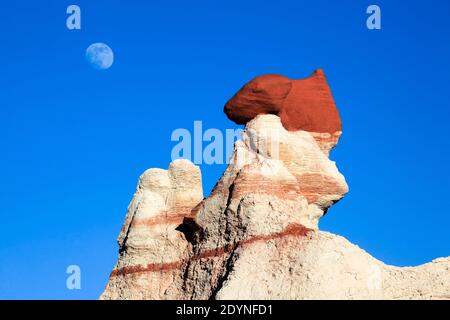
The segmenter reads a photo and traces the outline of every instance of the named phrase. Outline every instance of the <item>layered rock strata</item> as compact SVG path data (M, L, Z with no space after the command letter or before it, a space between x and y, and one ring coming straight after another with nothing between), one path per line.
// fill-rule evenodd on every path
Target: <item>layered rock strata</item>
M229 165L209 196L203 200L200 170L187 160L175 160L167 170L153 169L146 171L141 177L118 240L120 249L118 261L112 272L102 299L428 299L450 299L450 258L439 259L418 267L399 268L385 265L342 237L318 230L319 219L326 213L329 207L341 199L348 191L346 182L333 161L328 158L328 152L337 143L340 133L340 120L336 109L323 85L323 72L316 73L312 78L295 90L296 83L279 76L257 82L246 86L232 99L226 112L234 121L247 123L242 139L236 142ZM283 109L292 103L286 101L292 93L304 115L283 120ZM327 125L320 123L320 116L324 118ZM314 112L307 111L314 106Z
M119 256L118 261L110 276L110 281L107 289L101 297L111 299L160 299L165 296L167 290L171 285L182 286L182 281L179 270L182 262L190 248L190 244L178 228L185 218L193 217L196 213L192 210L202 201L203 197L200 169L187 160L176 160L170 165L168 170L156 169L150 169L143 173L139 180L136 192L128 208L128 212L123 226L118 238L119 250Z

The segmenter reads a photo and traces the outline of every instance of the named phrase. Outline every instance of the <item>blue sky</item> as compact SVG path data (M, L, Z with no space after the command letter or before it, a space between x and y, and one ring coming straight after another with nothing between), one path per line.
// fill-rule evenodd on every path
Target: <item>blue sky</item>
M0 298L71 299L95 299L104 288L117 256L116 239L140 174L149 167L167 168L174 143L169 140L175 128L192 129L194 120L203 120L203 128L237 128L222 112L223 104L246 82L258 74L277 73L296 78L306 77L319 66L324 69L342 117L344 133L332 156L350 186L350 193L321 220L321 228L344 236L381 260L396 265L417 265L437 257L450 255L450 210L447 205L450 194L450 135L448 129L450 98L450 30L449 26L450 4L446 1L242 1L149 1L131 2L106 0L88 1L41 0L1 2L0 101L0 210L2 231L0 237ZM110 70L95 70L85 60L85 49L94 42L105 42L114 50L115 62ZM382 30L372 32L366 28L366 7L372 3L379 4L382 12ZM70 31L66 28L66 7L71 4L80 5L82 12L82 30ZM82 273L81 290L67 290L65 269L70 264L80 265ZM224 169L224 165L202 165L204 188L207 194Z

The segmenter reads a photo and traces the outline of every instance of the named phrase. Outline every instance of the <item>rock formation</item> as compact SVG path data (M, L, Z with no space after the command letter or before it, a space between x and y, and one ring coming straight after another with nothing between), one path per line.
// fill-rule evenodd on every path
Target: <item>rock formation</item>
M228 118L239 124L245 124L260 114L274 114L279 116L283 125L287 130L294 131L302 130L307 131L314 136L323 150L327 152L336 145L342 130L341 120L323 71L319 69L306 79L294 80L278 75L266 75L257 77L243 86L225 105L224 110Z
M149 169L140 177L136 192L128 208L126 219L118 238L119 248L120 246L118 263L111 274L111 280L108 287L109 295L106 291L104 295L113 298L158 299L164 296L164 291L180 276L178 271L189 247L189 244L181 232L177 230L184 218L190 218L194 207L202 201L203 197L200 169L185 159L172 162L168 170L156 169Z
M203 200L200 169L187 160L175 160L167 171L159 169L147 170L141 177L119 237L119 258L101 299L399 299L450 298L450 259L439 259L416 268L401 268L385 265L342 237L318 230L318 222L332 204L340 200L348 191L347 184L334 163L328 157L329 150L336 145L341 133L341 122L323 73L317 70L310 78L303 80L290 80L285 77L273 75L259 77L245 85L224 107L229 119L247 124L241 141L237 141L229 165L209 196Z

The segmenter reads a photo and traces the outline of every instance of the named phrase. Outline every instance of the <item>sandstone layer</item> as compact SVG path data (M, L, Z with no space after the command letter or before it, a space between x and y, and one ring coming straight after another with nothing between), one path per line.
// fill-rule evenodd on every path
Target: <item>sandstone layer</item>
M261 114L273 114L279 116L284 127L291 132L300 130L307 131L314 136L323 150L327 152L337 144L342 128L340 116L324 73L322 69L318 69L306 79L292 80L284 76L272 74L257 77L246 84L225 104L224 111L229 119L238 124L245 124Z
M271 76L253 89L245 86L231 101L232 118L247 123L242 138L236 142L229 165L209 196L203 200L200 169L187 160L175 160L167 170L153 169L146 171L141 177L119 237L119 257L101 299L450 299L450 258L440 258L422 266L401 268L385 265L342 237L318 230L319 219L349 191L345 179L327 155L340 136L340 120L334 105L329 103L331 95L323 94L324 89L322 79L299 85L304 88L293 95L305 119L311 126L292 126L283 121L283 108L296 83L280 76ZM308 108L314 106L322 111L317 114L308 112ZM301 117L295 116L288 121L298 125ZM326 103L315 102L315 93L323 98ZM319 139L321 133L337 139ZM320 116L330 120L325 120L326 125L320 123ZM324 76L320 71L314 77ZM248 95L253 90L259 94Z

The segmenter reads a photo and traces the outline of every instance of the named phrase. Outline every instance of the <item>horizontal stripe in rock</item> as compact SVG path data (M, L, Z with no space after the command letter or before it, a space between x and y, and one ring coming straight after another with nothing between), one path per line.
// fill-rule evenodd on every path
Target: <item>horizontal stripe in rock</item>
M193 208L181 208L168 211L163 211L159 213L159 215L150 218L134 219L131 223L131 227L145 227L152 226L160 224L181 224L185 217L191 218L195 218L196 212L190 209Z
M328 133L323 133L309 132L314 138L322 151L324 151L328 156L329 151L334 148L337 144L342 133L340 130L332 134Z
M239 246L245 247L254 243L278 239L286 237L306 237L311 230L300 224L294 223L287 226L283 231L266 235L259 235L222 247L202 251L199 255L194 256L189 260L193 261L202 259L213 258L233 251ZM144 266L139 265L120 268L112 271L110 277L121 276L137 273L154 272L163 272L176 269L180 269L186 262L182 260L166 263L151 263Z
M268 194L276 196L283 199L293 199L297 198L299 190L298 185L291 180L279 180L269 179L261 175L256 176L253 174L242 174L235 180L233 192L233 197L240 196L248 194Z
M299 182L300 190L299 194L303 196L307 199L309 203L313 203L319 198L324 195L341 195L346 193L346 190L341 185L336 182L335 178L325 175L318 173L305 173L307 174L298 175L297 179Z

